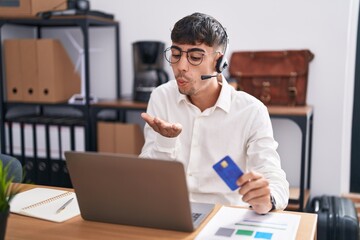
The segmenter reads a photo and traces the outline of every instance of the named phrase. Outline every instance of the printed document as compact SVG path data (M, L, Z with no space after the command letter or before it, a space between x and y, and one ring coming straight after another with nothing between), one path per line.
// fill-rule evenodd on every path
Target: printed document
M301 216L293 214L289 214L278 212L273 212L263 215L258 214L254 211L249 209L222 206L214 216L202 230L196 238L196 240L222 240L227 239L258 240L262 239L269 240L295 240Z

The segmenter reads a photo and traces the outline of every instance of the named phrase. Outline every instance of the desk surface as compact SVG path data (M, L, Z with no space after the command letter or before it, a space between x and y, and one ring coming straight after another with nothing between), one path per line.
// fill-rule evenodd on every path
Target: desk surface
M6 234L6 240L21 239L37 240L40 239L123 239L141 239L145 240L150 239L156 240L161 239L193 239L217 211L222 206L216 205L215 209L198 230L192 233L156 229L121 225L102 223L97 222L85 221L79 216L71 219L63 223L55 223L34 218L14 214L10 214ZM289 214L296 214L301 216L301 219L296 240L311 239L315 239L316 233L317 215L307 213L285 212ZM27 185L26 188L38 187L42 186Z

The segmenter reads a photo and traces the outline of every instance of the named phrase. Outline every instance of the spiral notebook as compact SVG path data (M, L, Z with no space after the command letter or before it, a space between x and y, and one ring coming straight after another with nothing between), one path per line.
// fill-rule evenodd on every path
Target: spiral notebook
M74 192L65 191L47 188L35 188L20 193L16 195L10 203L10 212L18 214L32 217L55 222L63 222L72 218L80 214L80 212L76 195Z

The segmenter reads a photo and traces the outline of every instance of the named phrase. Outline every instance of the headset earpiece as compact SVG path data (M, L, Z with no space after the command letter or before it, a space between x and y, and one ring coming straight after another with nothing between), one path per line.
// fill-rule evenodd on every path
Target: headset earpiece
M220 24L220 25L223 29L225 34L226 40L224 48L224 52L222 56L217 60L216 66L216 70L218 73L222 73L224 69L228 66L228 62L227 61L226 56L228 49L229 40L228 36L224 27Z
M218 73L222 73L222 72L228 65L226 57L224 56L225 54L224 52L224 55L220 57L217 61L216 66L216 70Z

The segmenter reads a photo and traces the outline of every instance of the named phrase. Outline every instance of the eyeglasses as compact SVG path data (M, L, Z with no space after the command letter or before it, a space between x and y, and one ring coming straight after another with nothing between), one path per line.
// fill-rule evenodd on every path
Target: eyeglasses
M176 46L172 46L164 50L165 57L168 62L172 64L174 64L180 61L182 54L182 53L186 53L186 56L189 63L194 66L197 66L201 64L205 56L209 54L217 53L218 52L214 52L206 54L204 50L199 48L194 48L187 50L189 51L184 51L180 48Z

